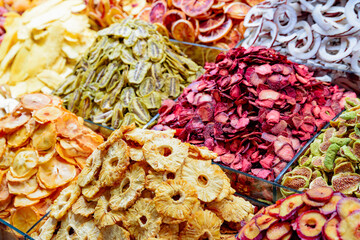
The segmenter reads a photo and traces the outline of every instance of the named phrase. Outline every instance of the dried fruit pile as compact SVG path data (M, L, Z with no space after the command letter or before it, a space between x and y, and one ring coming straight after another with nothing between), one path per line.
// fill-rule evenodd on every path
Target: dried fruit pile
M301 190L318 186L326 186L330 185L333 189L349 196L355 195L360 198L360 173L359 169L360 157L360 121L359 117L360 99L346 99L346 105L347 111L343 112L336 121L331 121L330 126L317 138L313 142L303 156L300 157L298 163L299 165L290 172L285 174L282 180L282 184L294 189ZM292 192L282 190L283 194L286 195Z
M54 89L58 88L65 79L71 72L74 66L81 56L94 40L95 32L89 29L88 17L84 14L79 14L85 7L83 0L66 0L62 1L54 0L50 0L24 12L21 16L14 12L8 13L5 22L6 34L0 46L0 84L9 84L12 97L16 97L25 93L40 92L49 93Z
M102 235L110 239L150 239L154 238L173 239L202 239L206 237L210 239L220 239L221 229L225 222L233 224L245 221L253 216L254 207L248 202L241 198L233 195L234 191L230 186L229 180L219 166L211 164L211 160L217 155L205 148L201 148L185 143L173 137L174 131L158 131L137 129L133 123L131 126L124 126L112 133L108 140L99 146L87 160L86 166L80 174L76 183L70 185L62 191L51 207L50 216L38 231L32 235L36 239L49 240L54 236L58 239L78 238L83 239L101 239Z
M84 166L87 158L97 146L103 142L103 138L85 127L77 116L61 107L61 100L57 97L40 94L27 94L22 97L20 103L13 112L0 119L0 218L7 220L15 227L25 232L38 221L61 191L65 187L75 178Z
M219 155L218 161L235 169L250 173L264 179L273 180L293 157L303 144L343 109L346 95L356 97L355 93L345 93L343 89L314 79L306 66L296 64L290 61L284 56L271 49L267 49L263 47L252 47L247 50L243 48L233 49L225 53L219 54L215 63L209 63L205 66L206 72L195 82L186 88L176 103L171 100L165 100L159 111L160 117L157 125L153 128L159 130L172 128L177 130L177 137L182 140L197 145L204 145Z
M266 239L271 240L305 239L344 240L356 240L360 239L360 232L359 228L360 222L360 202L357 198L345 197L342 193L334 192L330 187L320 187L309 190L305 193L292 195L282 200L280 200L275 204L259 211L240 231L237 239L242 240L247 240L251 239L256 240Z
M152 25L140 20L125 19L120 22L100 31L95 43L76 66L72 75L55 93L64 99L65 106L71 111L82 117L117 129L122 125L128 125L134 122L139 126L143 126L154 116L161 105L161 100L170 98L174 99L178 97L184 88L202 73L203 69L183 54L177 47L170 43L168 39L159 34Z

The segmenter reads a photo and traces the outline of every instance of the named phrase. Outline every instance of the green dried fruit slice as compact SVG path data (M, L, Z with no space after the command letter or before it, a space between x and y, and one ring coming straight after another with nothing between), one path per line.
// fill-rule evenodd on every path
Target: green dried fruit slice
M360 182L360 175L355 173L340 173L338 174L333 176L332 180L331 180L333 188L336 191L338 191L344 194L351 194L358 189Z
M128 106L129 108L129 105L132 99L136 97L136 95L134 89L131 87L127 87L123 89L121 93L120 98L121 101L123 106L127 108Z
M312 170L310 168L302 166L303 167L298 167L300 166L296 167L290 172L294 175L298 175L306 177L308 179L310 179L312 175Z
M281 185L282 183L282 185L296 190L300 190L301 191L309 186L309 179L306 178L306 177L298 175L294 176L290 176L283 178Z
M332 143L335 143L341 147L341 146L348 145L351 141L351 139L349 138L341 138L333 136L333 137L328 140Z
M303 155L303 157L302 155L298 161L299 165L302 166L309 166L311 163L311 158L307 156Z
M126 115L124 117L122 124L123 126L127 126L130 125L136 121L135 114L133 113L126 113Z
M343 137L347 132L347 127L345 126L340 126L336 132L335 135L337 137Z
M175 98L179 96L181 92L180 87L180 79L177 77L170 77L166 79L165 86L165 90L169 97Z
M102 112L98 114L93 116L93 119L92 119L94 123L103 124L101 123L106 123L111 119L113 114L113 110L110 110L106 112Z
M165 80L164 80L161 68L161 64L160 63L156 63L151 66L151 73L153 78L155 79L156 83L156 90L161 90L163 87L165 83Z
M349 120L357 118L356 117L356 112L351 112L347 111L345 112L339 116L341 118L345 120Z
M135 34L137 37L137 38L141 39L145 39L149 37L150 36L149 32L145 27L141 26L137 26L137 29L135 29Z
M99 84L99 88L103 88L107 86L110 81L112 76L113 76L116 71L118 67L118 64L115 62L111 62L107 67L104 73L104 74L100 80Z
M328 185L324 178L322 177L318 177L316 178L310 182L309 187L311 189L319 187L327 187Z
M143 96L141 99L142 102L146 105L147 109L157 109L161 107L161 95L157 92L153 91L147 95Z
M316 156L312 158L312 160L311 165L315 168L319 169L323 169L324 164L323 164L325 157L323 156Z
M82 117L82 118L89 119L91 115L92 104L92 100L90 92L86 92L82 95L79 108L78 115Z
M340 150L340 154L344 157L345 157L354 162L359 162L359 158L356 157L352 151L352 149L350 147L346 146L342 146Z
M151 66L151 63L142 61L138 61L135 66L133 65L131 66L129 71L128 76L129 83L134 84L140 84L144 79L147 73Z
M334 162L337 154L340 149L340 146L338 144L334 143L330 145L326 153L326 155L324 161L324 170L327 171L332 171L334 167Z
M313 143L311 143L310 148L311 154L315 156L320 156L321 154L320 150L319 149L320 145L322 141L319 139L315 139Z
M78 105L81 98L82 90L80 89L76 89L71 95L68 101L68 110L72 112L76 112L76 109Z

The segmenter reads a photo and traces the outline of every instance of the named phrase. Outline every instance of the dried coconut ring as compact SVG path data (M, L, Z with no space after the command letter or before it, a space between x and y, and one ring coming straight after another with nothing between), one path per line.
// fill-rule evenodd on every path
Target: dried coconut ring
M23 96L22 97L20 100L21 103L23 108L30 110L35 110L40 109L44 107L49 105L52 101L52 99L48 96L44 94L37 93L35 94L27 94Z

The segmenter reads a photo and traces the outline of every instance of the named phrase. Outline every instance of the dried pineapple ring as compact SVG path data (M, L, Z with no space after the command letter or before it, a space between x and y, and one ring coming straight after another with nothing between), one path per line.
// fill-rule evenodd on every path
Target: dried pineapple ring
M197 198L197 193L195 188L183 180L168 180L168 181L161 183L159 187L155 191L156 197L155 195L154 201L157 211L164 216L169 217L176 219L185 221L190 215L196 205L199 201Z
M33 200L27 198L26 196L22 195L17 195L16 197L15 195L14 201L13 203L14 207L18 208L19 207L25 207L32 206L36 204L40 201L39 199Z
M29 94L23 95L20 101L22 105L25 109L34 110L40 109L50 104L52 100L50 97L44 94L36 93L38 94Z
M224 178L224 185L222 190L218 196L215 200L216 201L220 201L229 196L235 193L235 191L232 187L231 189L231 184L229 179L228 179L226 175Z
M55 147L56 151L62 159L63 159L69 163L73 165L76 165L77 164L75 160L71 157L70 157L66 154L64 149L62 148L60 143L58 143L60 142L56 143Z
M108 148L107 152L104 157L99 177L100 183L101 181L102 186L112 186L122 177L126 170L128 165L130 164L129 157L129 150L126 142L122 140L118 140L118 141L114 143Z
M236 223L240 222L246 218L250 213L254 213L254 207L247 201L239 197L236 197L232 195L231 195L227 198L226 198L219 202L215 202L215 201L208 204L207 203L207 208L213 212L219 217L224 220L230 222L236 222Z
M88 217L95 212L95 208L97 204L97 202L95 201L88 201L82 196L80 196L76 202L72 205L72 211L73 213L81 215L81 216Z
M20 182L10 182L9 180L8 184L9 192L12 194L21 195L19 194L23 194L25 195L34 192L38 188L38 184L36 178L36 176L32 176L29 180Z
M94 181L90 184L82 188L82 194L88 199L95 200L104 190L101 189L101 185L100 181L96 180L98 181ZM101 190L103 191L100 191Z
M23 149L18 150L14 159L10 167L10 170L13 176L19 178L26 176L31 170L37 166L38 162L38 156L36 151L32 149L27 148L23 148Z
M179 225L173 225L165 224L161 224L160 231L158 235L157 234L157 238L167 239L178 240L179 238Z
M18 229L24 232L27 232L40 218L39 214L38 213L34 207L26 207L22 208L16 209L11 218L11 224ZM36 228L32 230L33 231L37 230L36 229Z
M42 199L46 197L47 197L52 194L55 190L45 189L38 187L35 191L31 193L26 195L26 197L32 200Z
M51 208L50 216L55 218L59 220L64 216L71 207L73 203L77 200L81 193L81 190L79 186L75 183L73 183L61 191L60 195L57 198Z
M61 117L64 111L61 109L57 107L49 106L50 107L45 107L37 110L33 112L33 116L36 120L37 122L42 123L50 122L54 121L60 117Z
M6 139L2 137L0 137L0 160L4 154L6 150L6 145L7 147L6 143Z
M155 203L151 199L141 198L126 212L126 216L124 224L127 229L135 239L142 240L146 240L151 237L155 237L158 232L159 232L161 223L161 215L157 211L155 207Z
M45 151L50 149L54 147L56 143L56 139L57 135L55 125L54 123L49 123L41 125L35 131L32 137L32 145L39 151Z
M86 166L79 175L77 180L78 184L82 187L84 187L89 184L92 180L95 180L95 175L99 172L100 168L101 168L103 155L101 150L96 149L88 158L86 162Z
M144 161L145 159L142 149L143 148L139 148L131 147L129 150L129 155L131 159L131 160L139 162L140 161Z
M8 146L12 148L16 148L21 146L24 145L34 132L36 127L36 123L34 119L32 117L24 126L20 127L20 129L13 133L8 136Z
M110 192L111 196L110 201L109 200L111 209L116 210L120 210L118 209L124 210L133 205L140 195L145 185L145 173L144 169L137 164L136 164L130 166L121 182L118 186L112 188Z
M189 157L201 160L203 159L206 160L211 160L216 158L217 156L217 154L211 151L206 147L199 147L191 144L187 144L189 147Z
M58 160L58 158L54 157L51 160L39 166L38 173L38 177L40 180L46 187L47 188L51 189L56 188L65 184L69 182L76 177L77 174L76 167L63 161Z
M19 178L14 177L11 172L12 171L8 171L6 175L7 180L13 182L20 182L27 181L29 179L37 173L37 168L32 168L30 172L23 177Z
M180 167L183 163L188 154L188 146L177 139L169 138L159 138L146 142L143 147L144 157L151 167L157 171L167 171L176 172Z
M75 138L81 134L81 129L82 127L78 119L74 114L70 113L65 113L67 114L64 114L56 120L56 130L58 134L66 138L70 138L71 139Z
M84 239L95 240L101 239L101 233L100 231L93 220L90 220L81 225L80 226L78 229L78 235L80 239Z
M102 228L106 226L113 225L120 221L124 220L124 216L122 212L113 210L109 211L109 198L108 194L107 194L100 196L100 197L97 204L95 208L94 217L96 224L100 227L98 228Z
M0 132L9 133L10 133L19 128L29 121L30 117L28 114L24 113L20 114L22 115L16 117L12 115L9 115L4 118L0 120Z
M108 226L107 226L101 229L101 231L102 235L107 237L108 239L119 240L130 240L130 233L123 228L115 224L116 225Z
M199 239L207 238L208 239L220 239L220 228L223 221L210 211L206 210L199 210L194 213L190 216L185 228L181 231L180 235L180 239L188 240Z
M191 160L185 163L182 170L182 178L195 187L197 191L198 197L201 201L210 202L216 199L222 190L224 183L225 179L223 178L222 171L220 171L211 164L211 161Z
M38 238L35 239L50 240L52 237L54 232L55 232L57 224L57 220L55 218L51 217L49 217L45 222L39 229L39 233Z
M1 177L0 186L0 209L1 207L1 202L7 200L10 196L10 195L9 191L6 177L4 176L6 171L1 171L0 173Z
M70 210L65 216L61 223L61 225L58 231L57 235L57 239L77 239L79 238L78 234L78 230L82 224L86 223L86 218L82 217L83 216L73 214Z
M173 173L168 171L158 172L151 170L149 172L147 176L146 177L146 188L151 190L154 191L158 188L161 183L165 181L170 180L180 179L181 177L181 169L180 169L175 173Z
M134 142L142 146L146 143L145 142L149 141L153 139L160 138L166 138L164 137L170 138L174 137L175 131L176 130L171 130L159 131L153 132L155 131L145 129L137 128L127 132L124 134L125 138L127 141L129 140Z

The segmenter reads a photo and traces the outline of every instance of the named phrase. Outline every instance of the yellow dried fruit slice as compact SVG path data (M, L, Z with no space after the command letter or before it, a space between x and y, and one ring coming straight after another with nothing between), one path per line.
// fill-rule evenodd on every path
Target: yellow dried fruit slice
M160 185L163 182L169 180L173 180L180 179L181 177L181 169L180 169L175 173L174 173L167 171L157 172L153 170L150 170L147 175L146 178L146 188L152 190L150 191L155 191Z
M0 173L1 177L0 186L0 206L1 204L1 202L6 200L10 197L10 195L9 191L6 176L5 178L6 171L1 171ZM4 203L6 202L2 202ZM0 207L1 209L1 206Z
M27 123L31 116L25 113L23 113L19 116L7 115L7 116L0 120L0 132L9 133L13 132L14 131L22 126L26 123Z
M40 109L48 105L52 102L52 100L50 96L43 94L38 93L34 94L27 94L22 96L20 100L20 101L22 105L25 109L34 110Z
M53 218L54 217L49 217L41 227L40 226L38 233L39 231L38 239L46 240L50 240L52 238L54 231L55 233L56 227L58 222L57 219Z
M26 196L22 195L17 195L16 197L15 195L14 201L13 203L16 208L23 207L24 207L32 206L36 204L41 200L37 199L33 200L27 198Z
M108 194L107 194L100 196L100 197L97 204L95 208L94 217L96 224L100 227L98 228L102 228L106 226L113 225L120 221L124 220L124 214L122 211L110 210L109 203L109 198Z
M2 158L6 150L6 145L7 147L6 141L7 140L3 137L0 137L0 159Z
M194 158L200 160L211 160L216 158L217 156L217 154L211 151L206 147L200 147L190 144L188 144L189 148L189 157Z
M42 123L50 122L54 121L60 117L61 117L64 111L61 109L57 107L49 106L50 107L45 107L37 110L33 112L33 116L37 122Z
M83 197L85 196L80 196L76 202L72 205L72 212L75 212L73 213L78 214L85 217L89 217L90 215L94 213L97 202L95 201L88 201Z
M47 197L52 194L55 190L49 189L45 189L38 187L35 191L31 193L26 195L26 197L32 200L42 199L43 198Z
M149 141L153 139L160 138L170 138L174 137L175 131L175 130L155 131L144 129L138 128L136 128L132 130L125 133L124 136L126 140L129 140L134 142L142 146L146 143L145 142Z
M2 200L0 200L0 211L2 211L8 208L11 202L12 202L12 198L10 194L6 199Z
M0 169L8 169L12 163L14 158L16 154L12 151L10 151L7 147L2 157L1 159L0 157Z
M129 150L129 155L131 159L131 160L136 161L144 161L145 159L142 149L143 148L137 148L131 147Z
M81 190L79 186L75 183L73 183L61 191L60 195L58 196L54 202L54 203L51 208L50 216L55 218L59 221L67 212L76 201L81 193Z
M57 133L56 132L55 124L53 123L49 123L41 125L40 125L35 131L32 137L32 145L39 151L45 151L50 149L54 147L56 142Z
M70 157L86 156L90 155L82 152L82 150L75 140L61 139L59 142L65 154Z
M58 143L60 142L56 143L55 147L56 151L60 156L62 158L69 163L73 165L76 165L76 162L74 158L70 157L66 154L64 149L62 147L60 143Z
M130 233L123 228L118 225L114 224L116 225L108 226L107 226L101 229L101 231L102 235L107 237L108 239L117 240L130 240Z
M39 203L35 204L34 207L35 207L41 216L45 215L52 204L54 202L49 198L43 198L45 199L41 199Z
M104 191L101 188L101 184L99 180L91 182L89 185L88 185L82 188L82 194L88 199L94 200Z
M78 178L77 183L78 181L79 186L84 187L90 183L91 181L96 180L95 176L100 170L102 163L103 155L103 151L97 149L87 158L85 167L79 175Z
M53 158L56 152L54 147L53 149L47 150L49 151L39 153L39 158L38 165L43 164L47 162Z
M18 229L24 232L27 232L40 218L39 214L38 213L34 207L26 207L22 208L16 209L11 218L11 224ZM33 229L33 231L35 230L37 229Z
M36 127L36 123L34 119L32 117L24 126L20 127L20 129L13 133L9 135L8 136L7 140L8 146L12 148L16 148L22 146L26 144L28 139L31 137L34 132Z
M71 139L75 138L80 135L82 128L81 123L80 125L78 118L73 114L69 113L65 113L55 121L56 125L56 130L58 134L66 138L70 138Z
M20 195L23 194L25 195L33 192L38 188L38 184L37 181L36 176L34 176L29 179L30 180L19 182L12 182L8 181L8 184L9 192L12 194Z
M85 168L86 164L86 162L87 158L81 157L75 157L76 165L81 169Z
M72 180L76 177L77 173L76 167L73 165L66 162L60 160L56 157L53 157L51 160L39 166L38 173L38 177L45 186L50 189L56 188L60 186L64 185Z
M30 172L23 177L19 178L16 178L16 177L12 175L11 171L8 171L6 175L7 180L13 182L20 182L27 181L29 179L37 173L37 168L33 168Z
M19 178L26 176L31 170L37 166L38 162L38 155L36 151L32 149L28 148L24 148L19 150L18 150L16 154L10 167L10 170L13 176Z

